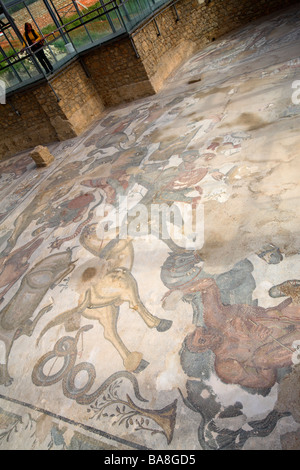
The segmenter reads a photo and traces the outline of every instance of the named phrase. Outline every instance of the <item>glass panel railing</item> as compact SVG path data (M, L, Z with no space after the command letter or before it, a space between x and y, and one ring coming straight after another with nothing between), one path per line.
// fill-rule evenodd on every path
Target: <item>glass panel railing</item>
M93 21L89 23L89 29L95 40L106 40L112 35L118 34L124 29L124 25L122 19L118 13L117 8L115 2L106 3L102 0L100 0L93 4L90 8L93 9L97 8L97 13L103 16L97 18ZM89 20L90 15L85 18Z
M19 84L21 82L20 81L15 73L14 69L12 67L4 70L1 67L0 70L0 79L4 81L6 88L7 89L11 88ZM0 57L1 59L1 54Z
M16 3L9 0L5 0L9 12L16 26L0 29L0 77L7 85L7 89L19 87L43 77L46 72L37 52L33 54L35 46L27 47L23 53L19 52L25 47L22 38L24 34L24 23L30 23L38 35L43 38L44 43L42 51L47 60L55 70L79 52L106 41L126 31L131 32L138 25L164 4L169 3L170 0L96 0L92 3L85 0L22 0Z
M51 48L52 52L55 56L58 63L64 62L75 55L76 55L76 51L74 47L72 47L71 39L69 38L67 44L66 41L61 37L60 37L53 39L50 43L49 48Z
M92 38L94 42L101 42L108 39L111 36L119 33L122 28L122 25L118 17L113 18L109 15L106 15L94 20L86 25Z
M68 35L75 49L78 51L82 50L88 47L92 44L92 41L90 36L85 26L80 25L80 22L78 26L76 24L76 29L72 30L71 29L71 28L66 27L66 32L68 32Z
M16 35L15 31L10 29L5 31L0 38L0 78L5 81L7 89L11 88L30 80L35 79L40 75L40 71L36 66L32 58L26 58L27 54L20 54L19 52L23 46L20 39Z
M147 0L117 0L116 2L118 6L119 11L122 16L124 22L128 31L132 30L136 25L147 17L152 12L151 3Z

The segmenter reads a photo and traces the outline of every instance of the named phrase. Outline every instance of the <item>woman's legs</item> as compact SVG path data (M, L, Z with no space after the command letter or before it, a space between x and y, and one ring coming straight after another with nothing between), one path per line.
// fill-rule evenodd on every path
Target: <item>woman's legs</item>
M51 63L46 56L43 50L42 49L40 50L35 52L35 54L37 58L45 70L46 73L52 72L53 71L53 67Z

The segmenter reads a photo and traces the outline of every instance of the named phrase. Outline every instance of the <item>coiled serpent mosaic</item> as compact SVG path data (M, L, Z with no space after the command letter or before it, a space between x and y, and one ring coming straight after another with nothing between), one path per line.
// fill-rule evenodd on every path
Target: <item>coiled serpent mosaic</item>
M84 362L75 365L77 356L77 345L79 340L80 334L87 331L93 327L92 325L87 325L79 329L75 338L67 336L59 339L52 350L41 357L35 366L32 373L32 382L37 386L49 386L57 383L62 380L63 393L67 397L74 400L80 404L88 405L98 398L113 382L120 378L126 378L131 382L136 396L140 401L147 402L140 394L137 380L134 375L126 371L117 372L113 374L95 391L88 395L88 393L94 384L96 376L96 370L92 363ZM51 374L52 367L47 375L43 372L49 361L58 358L63 358L63 363L60 369L56 372ZM83 371L86 372L88 376L86 384L79 388L75 384L75 380L78 374Z

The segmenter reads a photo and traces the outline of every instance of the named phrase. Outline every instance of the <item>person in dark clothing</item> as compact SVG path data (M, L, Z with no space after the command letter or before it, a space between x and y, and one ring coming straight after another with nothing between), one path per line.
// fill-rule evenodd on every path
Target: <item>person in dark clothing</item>
M26 46L32 46L31 49L35 56L37 58L47 74L53 72L53 67L51 63L44 53L43 48L43 39L32 27L30 23L25 23L25 31L23 36L24 38L23 51Z

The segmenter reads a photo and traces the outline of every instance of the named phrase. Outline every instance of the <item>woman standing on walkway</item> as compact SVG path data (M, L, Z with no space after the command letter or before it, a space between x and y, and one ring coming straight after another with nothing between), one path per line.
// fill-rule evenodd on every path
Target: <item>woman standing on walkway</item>
M46 56L43 50L43 38L35 31L30 23L25 23L25 31L23 36L25 41L23 45L23 50L26 46L32 46L31 50L39 61L42 66L47 74L53 72L53 67L51 63Z

